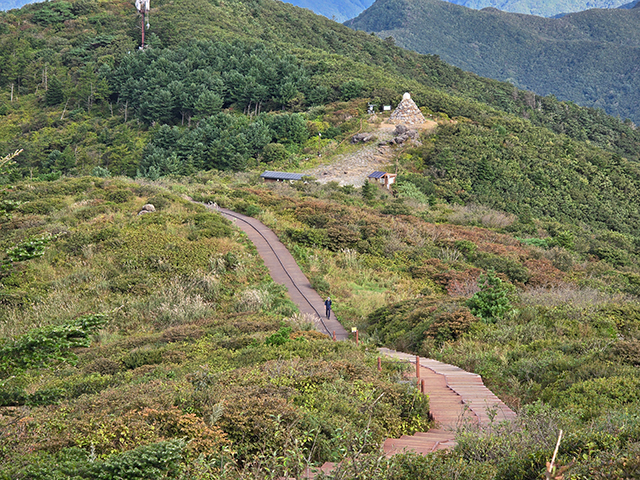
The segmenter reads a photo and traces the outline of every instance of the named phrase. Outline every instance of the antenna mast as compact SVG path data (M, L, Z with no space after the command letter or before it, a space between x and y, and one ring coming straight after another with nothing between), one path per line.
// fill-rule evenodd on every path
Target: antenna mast
M150 0L136 0L135 5L138 11L141 15L141 45L140 49L145 49L145 27L148 28L149 26L148 20L148 16L150 8ZM147 17L147 22L145 26L145 16Z

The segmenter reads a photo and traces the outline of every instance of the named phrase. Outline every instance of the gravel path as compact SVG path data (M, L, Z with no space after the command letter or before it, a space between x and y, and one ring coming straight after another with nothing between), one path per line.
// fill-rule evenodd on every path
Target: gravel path
M384 123L380 125L369 125L363 132L374 134L375 138L356 151L348 154L338 155L330 159L331 163L325 164L301 173L316 178L319 183L324 184L335 181L341 186L350 185L361 187L365 182L368 175L375 171L385 170L392 163L396 153L395 148L387 145L382 146L378 144L390 141L395 136L394 132L396 125ZM424 130L433 130L437 125L434 121L428 121L423 125L410 127L413 129Z
M332 163L327 165L322 165L302 173L315 177L319 183L325 184L334 181L338 182L341 186L348 185L353 185L359 187L363 185L368 175L374 171L382 169L390 164L393 157L393 151L391 147L387 146L378 146L378 143L390 140L393 136L392 132L380 131L374 133L376 138L355 152L334 157Z

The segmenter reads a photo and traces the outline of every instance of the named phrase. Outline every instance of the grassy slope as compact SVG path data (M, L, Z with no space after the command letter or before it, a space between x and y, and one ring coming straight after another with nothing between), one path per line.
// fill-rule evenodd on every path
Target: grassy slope
M521 413L521 419L516 427L496 426L488 432L469 431L460 435L460 446L448 460L416 466L417 459L405 459L395 466L408 478L435 478L439 475L450 475L455 464L463 478L534 478L541 473L553 449L558 427L567 434L559 453L560 466L582 458L570 471L574 475L609 475L615 479L638 474L637 452L640 448L640 423L635 412L640 404L638 366L640 323L637 285L640 273L636 247L628 245L633 264L622 267L594 258L583 248L600 240L584 231L563 246L553 242L553 231L571 226L535 221L532 225L539 241L518 240L523 234L514 218L486 208L452 208L442 203L432 206L406 197L404 205L380 191L368 202L356 190L334 186L260 185L252 182L231 195L223 189L208 190L194 186L193 194L239 210L259 206L259 218L276 229L297 257L315 287L334 298L336 312L347 325L358 325L365 342L375 342L449 362L482 374L491 388ZM517 285L510 313L493 321L480 321L469 314L466 301L477 289L479 274L494 268L504 280ZM400 473L393 469L383 472L368 471L372 478L397 478Z
M225 462L227 478L236 478L240 471L273 471L297 475L306 461L340 460L342 450L358 444L356 438L366 432L369 451L386 436L396 436L427 426L426 403L394 380L399 373L391 365L382 376L375 371L375 359L349 343L334 343L325 336L304 330L307 320L296 317L293 305L284 298L282 288L272 283L252 245L219 216L178 197L186 188L178 185L173 192L157 186L86 177L49 183L19 184L2 192L3 202L17 207L3 220L0 241L3 252L29 251L32 239L50 238L39 254L3 254L0 385L2 437L0 478L54 478L69 475L95 479L96 470L135 479L137 474L127 471L129 458L136 458L140 477L182 471L191 478L211 478ZM77 319L103 313L106 323L93 329L79 325ZM285 325L294 328L296 340L289 340L289 330L278 336L282 341L264 342ZM143 203L155 203L156 213L136 216ZM167 457L161 467L149 459L157 454ZM299 463L286 464L291 456Z
M511 81L519 87L532 90L541 95L553 94L562 99L573 101L581 105L602 108L610 114L638 121L640 111L635 93L638 87L633 65L638 63L638 45L637 26L640 13L636 10L594 10L568 15L557 20L493 11L476 11L438 0L426 0L410 3L400 0L386 0L375 5L348 24L354 28L375 33L382 37L393 36L401 46L423 53L440 55L445 61L483 76Z

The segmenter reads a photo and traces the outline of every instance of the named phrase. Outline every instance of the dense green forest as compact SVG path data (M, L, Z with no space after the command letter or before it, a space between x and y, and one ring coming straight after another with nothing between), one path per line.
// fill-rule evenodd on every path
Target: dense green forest
M446 61L463 69L488 77L511 82L519 88L530 90L542 95L552 95L585 106L604 109L608 114L630 119L637 123L640 119L640 105L636 93L639 87L636 67L640 60L639 39L640 9L591 10L568 15L555 19L521 15L492 10L475 11L440 0L422 0L415 2L400 0L381 0L355 19L346 22L352 28L372 32L383 38L391 37L401 46L426 54L436 54Z

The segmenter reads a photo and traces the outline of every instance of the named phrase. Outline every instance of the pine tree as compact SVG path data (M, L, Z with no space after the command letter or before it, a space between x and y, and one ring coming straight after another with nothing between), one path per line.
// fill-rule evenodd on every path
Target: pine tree
M45 95L45 104L48 106L53 106L58 105L64 102L65 98L62 83L56 77L52 77L48 83L48 89Z

